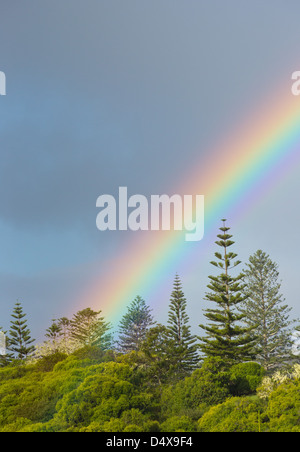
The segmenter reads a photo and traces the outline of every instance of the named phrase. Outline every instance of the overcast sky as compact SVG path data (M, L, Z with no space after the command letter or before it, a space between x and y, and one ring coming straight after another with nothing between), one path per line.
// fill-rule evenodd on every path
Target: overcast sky
M259 0L183 0L0 0L0 70L6 73L8 95L0 97L0 325L7 328L14 303L18 300L22 302L35 338L41 338L52 318L70 314L74 297L87 288L95 275L95 261L103 265L117 257L120 248L129 237L125 234L101 234L95 227L97 197L104 193L117 194L118 186L127 186L132 193L152 194L163 193L176 184L195 160L205 156L210 144L235 127L238 120L263 97L270 87L286 80L288 95L292 71L300 70L299 52L300 34L300 5L299 1ZM239 256L243 261L259 248L265 250L279 265L283 293L295 316L300 316L298 280L299 171L295 170L233 227ZM185 291L189 298L191 312L199 303L198 274L187 275ZM202 292L207 282L204 275Z

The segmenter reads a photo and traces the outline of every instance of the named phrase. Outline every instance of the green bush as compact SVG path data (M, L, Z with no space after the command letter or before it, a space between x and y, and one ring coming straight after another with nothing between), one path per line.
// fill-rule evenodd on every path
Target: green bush
M256 363L237 364L228 370L220 359L205 360L202 367L183 380L167 386L161 385L149 385L143 378L143 370L134 366L134 361L123 362L107 361L98 362L104 358L90 349L81 352L82 359L77 356L54 355L40 360L35 365L10 366L0 369L0 432L193 432L198 430L204 432L300 432L300 379L295 372L288 378L282 379L268 391L267 397L261 398L255 392L264 374L263 369ZM240 397L231 397L235 393Z
M203 366L197 370L189 377L175 385L169 386L164 389L162 396L162 412L163 416L168 417L177 415L188 416L194 419L198 419L208 407L225 401L230 394L228 388L228 375L223 369L223 361L217 358L204 360Z
M235 396L238 396L254 394L256 390L261 383L265 373L264 369L258 364L253 362L243 363L237 364L231 367L229 371L229 386L231 394Z
M35 365L36 370L42 372L48 372L52 371L55 365L60 362L65 360L68 356L65 354L58 352L44 357L39 360Z
M163 423L161 425L161 432L196 432L197 430L197 423L188 417L186 416L174 416L170 418L169 418Z
M300 381L299 379L295 381L290 381L282 384L273 391L270 396L268 402L268 406L266 410L266 415L269 419L269 431L274 432L300 432Z
M263 402L257 397L249 397L239 398L235 397L229 399L225 402L209 409L199 421L198 426L200 432L257 432L261 431L262 420Z

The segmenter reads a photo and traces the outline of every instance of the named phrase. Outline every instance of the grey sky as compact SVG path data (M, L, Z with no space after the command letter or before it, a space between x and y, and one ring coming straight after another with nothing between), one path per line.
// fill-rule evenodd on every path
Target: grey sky
M126 185L132 193L162 193L172 186L201 154L205 155L210 144L234 127L241 115L249 110L271 87L286 79L288 91L291 73L299 68L300 29L299 24L300 4L291 1L197 0L96 0L26 0L0 0L0 67L7 75L7 96L0 98L0 132L1 146L0 187L0 323L6 326L16 298L21 300L34 322L34 335L40 336L52 317L71 311L73 296L88 286L93 276L93 262L101 260L103 267L107 259L117 256L119 247L128 239L125 234L101 235L95 226L95 199L102 193L116 194L119 186ZM275 192L264 207L257 206L256 217L247 218L235 228L240 241L237 247L245 256L262 246L281 265L287 300L300 315L293 273L296 256L293 241L295 234L291 225L300 219L294 208L299 190L298 176L294 174L279 193L283 200L284 215L278 216ZM199 298L196 287L197 278L190 275L189 298ZM278 247L278 231L283 238Z

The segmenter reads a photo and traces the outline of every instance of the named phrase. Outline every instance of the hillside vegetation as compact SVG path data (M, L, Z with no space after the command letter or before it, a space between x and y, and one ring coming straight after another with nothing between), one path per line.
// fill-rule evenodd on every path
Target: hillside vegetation
M222 371L222 362L218 359L207 359L200 368L181 381L159 387L149 384L149 366L135 366L140 359L135 352L113 360L112 354L103 353L99 357L99 352L93 348L86 348L68 357L58 354L45 358L33 365L0 368L0 432L203 432L300 432L300 366L294 366L293 372L289 374L276 373L273 377L264 377L264 370L256 363L236 364L226 371Z
M210 276L205 302L207 307L203 314L208 323L199 325L204 336L192 334L187 311L187 303L180 278L176 274L170 300L167 325L157 324L148 306L141 296L137 296L130 304L120 322L117 339L112 336L112 327L99 312L86 307L69 319L65 317L53 320L45 335L46 339L43 344L35 345L22 305L18 301L13 312L10 331L1 333L5 338L6 353L0 357L0 431L17 432L300 432L300 380L299 325L292 330L291 325L299 322L289 318L290 309L281 294L278 267L265 252L259 250L251 256L242 274L234 270L241 263L230 249L234 242L223 219L216 243L220 248L211 264L218 269L219 274Z

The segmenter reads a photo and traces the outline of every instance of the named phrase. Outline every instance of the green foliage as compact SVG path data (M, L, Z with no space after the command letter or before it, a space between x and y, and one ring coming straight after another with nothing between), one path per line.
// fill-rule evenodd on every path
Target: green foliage
M179 378L196 369L199 363L199 359L196 342L197 338L191 334L190 329L188 316L186 312L187 303L182 290L181 282L178 275L175 275L174 286L171 296L168 319L168 325L166 331L166 338L169 348L168 357L173 360L172 367L173 374Z
M186 416L175 416L168 419L163 423L161 425L161 431L164 432L196 432L197 430L197 424L190 418Z
M199 421L198 427L201 432L257 432L261 431L262 418L261 413L263 409L263 403L260 399L251 397L245 397L243 398L231 398L222 404L213 407L206 413L203 416Z
M267 370L272 370L280 368L285 363L290 363L292 356L292 344L290 327L289 314L291 310L284 302L283 296L279 293L281 285L278 281L279 276L278 265L270 259L269 255L259 249L249 260L244 271L245 276L244 280L246 284L245 292L247 296L241 306L241 310L244 315L244 323L252 329L251 336L256 339L255 356L255 360L261 364Z
M188 416L196 421L209 406L223 402L230 395L228 387L228 374L224 370L224 364L221 359L213 358L205 360L201 368L197 370L190 376L175 385L171 385L165 388L163 392L161 401L162 405L162 414L167 417L177 415Z
M89 350L89 357L67 356L59 354L44 358L34 365L10 366L0 369L0 432L195 432L251 432L264 431L269 432L291 431L300 432L300 384L298 367L289 376L279 379L264 398L257 397L255 389L263 376L263 369L257 363L247 363L235 365L229 369L221 358L210 358L204 361L202 366L184 379L178 382L160 386L160 391L146 382L143 367L136 366L143 353L134 352L130 355L122 355L123 362L107 361L111 355L96 356ZM231 397L233 393L254 395L248 396Z
M66 359L68 355L58 352L57 352L47 356L43 357L36 363L35 368L39 371L44 372L48 372L52 371L54 367L57 363L62 361Z
M129 306L126 313L121 320L119 326L119 348L121 352L126 353L133 351L139 351L142 343L145 339L148 330L154 323L150 308L146 304L146 302L138 295Z
M202 339L201 349L204 355L201 367L198 358L195 336L191 335L184 294L179 277L175 276L174 289L171 296L167 326L154 323L149 308L141 297L137 297L130 305L120 324L119 351L113 350L110 326L99 313L87 308L76 313L70 321L65 317L53 321L46 334L47 341L35 348L21 305L16 303L6 347L14 354L1 358L0 366L0 432L247 432L300 432L300 364L292 365L288 329L287 306L280 305L281 297L279 290L277 266L262 252L258 252L251 259L246 271L247 287L242 282L244 275L232 276L231 270L241 263L235 260L237 255L227 250L233 243L224 219L217 243L223 250L215 253L217 261L212 263L222 274L210 277L209 292L205 298L215 304L204 313L210 323L201 326L208 334ZM286 360L290 366L286 369L279 368ZM254 351L256 355L255 361L251 360Z
M97 346L89 346L87 345L74 351L72 355L81 360L88 359L97 362L104 362L113 361L114 359L114 352L111 350L107 350L105 351L100 348Z
M9 332L8 349L15 354L18 360L23 360L34 351L35 347L31 344L35 341L31 337L30 331L27 325L26 315L23 311L21 304L17 302L13 311L12 318L15 319L11 321L11 327Z
M141 346L141 352L138 356L139 369L142 367L148 386L155 387L165 384L173 380L173 361L170 355L171 346L167 337L167 328L161 324L149 329L147 333L144 341Z
M128 365L112 362L96 364L90 360L78 360L74 355L54 365L53 370L49 370L48 366L44 367L44 360L37 365L25 367L19 377L16 379L16 369L7 368L0 371L0 380L2 380L0 387L0 430L5 432L8 428L12 431L27 429L27 431L35 427L31 424L36 424L36 431L66 431L74 428L78 429L98 424L108 423L114 419L122 419L122 432L130 425L140 425L137 414L143 417L143 422L149 429L154 428L148 415L143 414L151 405L151 397L139 390L139 386L133 383L134 377L133 372ZM127 412L127 418L123 413Z
M222 404L212 407L199 420L198 427L201 432L300 432L300 380L296 380L283 383L276 388L270 395L268 400L262 400L256 396L248 397L240 397L230 398Z
M239 395L237 396L254 394L261 383L263 378L265 374L265 370L258 364L253 362L247 363L242 363L235 365L231 367L229 372L230 380L230 391L232 395Z
M290 381L278 386L276 390L272 392L269 398L268 405L266 412L266 415L269 419L269 423L268 427L270 432L300 432L300 383L299 379L294 381Z
M250 335L250 329L241 326L241 321L245 316L238 311L239 305L244 302L247 296L243 295L244 286L241 282L244 275L242 274L235 276L231 275L231 271L242 262L236 260L237 254L228 250L235 243L231 240L232 236L227 232L231 229L225 226L226 220L222 220L224 225L220 228L221 233L217 236L220 240L214 242L222 248L222 253L216 251L215 255L218 261L210 262L222 272L217 276L210 276L210 284L207 286L210 292L206 294L206 300L214 304L214 308L210 308L205 311L205 316L210 323L199 326L206 332L206 336L202 337L200 348L205 357L221 357L227 361L228 365L249 360L252 358L253 346L253 339Z
M160 431L160 427L158 422L149 420L149 417L143 414L140 410L136 409L131 409L123 412L120 418L112 418L108 421L104 422L93 421L88 427L84 427L80 428L79 432L156 432Z
M89 308L85 309L77 312L73 317L70 323L70 332L71 338L75 341L79 343L80 347L89 346L98 346L102 350L106 350L111 348L111 344L112 340L111 335L107 332L112 328L100 315L101 311L96 312Z

